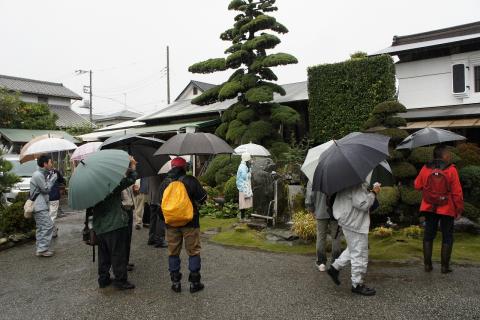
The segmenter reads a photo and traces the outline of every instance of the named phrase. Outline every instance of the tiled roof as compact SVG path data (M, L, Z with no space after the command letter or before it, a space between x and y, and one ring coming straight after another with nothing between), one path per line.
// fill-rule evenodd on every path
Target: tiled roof
M0 135L6 139L12 142L24 143L29 141L35 137L47 134L50 134L62 136L65 139L75 143L80 142L67 133L63 131L55 130L40 130L18 129L10 129L0 128Z
M193 105L190 100L179 100L153 113L137 118L136 121L146 121L156 119L195 115L216 113L228 109L232 104L236 102L236 99L225 100L225 101L203 106ZM286 96L281 96L275 93L274 102L282 103L287 102L301 101L308 100L308 94L307 81L301 82L282 85L286 92Z
M72 110L67 106L49 105L51 111L59 116L56 122L57 126L62 128L69 127L83 126L91 124L88 120Z
M194 80L192 80L192 83L198 87L203 91L205 91L211 88L217 86L214 84L212 84L198 81Z
M23 78L8 76L4 75L0 75L0 87L6 88L7 90L16 91L23 93L29 93L50 96L68 98L77 100L81 100L83 98L77 94L69 89L65 87L60 83L49 82Z
M114 119L134 119L139 117L143 115L142 113L138 113L130 110L124 110L110 114L104 115L94 115L93 117L95 121L102 121Z

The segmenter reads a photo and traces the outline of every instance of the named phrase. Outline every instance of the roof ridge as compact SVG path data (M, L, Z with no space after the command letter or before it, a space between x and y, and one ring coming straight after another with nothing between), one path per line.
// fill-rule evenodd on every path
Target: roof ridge
M5 75L0 74L0 78L5 78L9 79L26 81L40 83L44 84L48 84L60 86L63 86L63 83L54 82L39 80L27 78L18 77Z

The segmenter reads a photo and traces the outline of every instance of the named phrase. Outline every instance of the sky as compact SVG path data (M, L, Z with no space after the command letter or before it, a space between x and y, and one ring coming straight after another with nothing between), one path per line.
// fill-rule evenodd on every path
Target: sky
M0 74L62 83L67 87L88 99L88 95L83 93L83 86L88 84L88 75L75 75L75 69L93 70L93 113L106 114L127 109L146 114L167 105L166 62L166 46L170 46L171 101L175 98L191 80L220 83L229 77L230 71L206 75L188 73L188 65L211 58L225 57L223 52L231 44L219 39L219 34L232 26L236 12L226 10L230 0L139 0L135 1L113 0L0 0ZM441 1L435 0L400 1L376 0L351 1L277 0L278 11L272 14L291 31L279 37L283 42L270 52L286 52L298 57L299 64L275 68L280 84L307 80L307 70L309 66L346 60L351 53L358 51L373 53L390 45L393 36L417 33L472 22L479 20L480 2L476 0ZM88 110L78 108L84 102L75 102L73 109L87 114Z

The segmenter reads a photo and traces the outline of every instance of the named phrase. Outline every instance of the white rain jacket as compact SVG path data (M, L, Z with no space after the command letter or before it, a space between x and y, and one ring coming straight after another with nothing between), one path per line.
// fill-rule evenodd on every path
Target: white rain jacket
M338 220L338 224L343 228L358 233L369 234L370 219L369 210L374 203L376 198L373 192L368 191L369 183L364 183L362 184L348 188L337 193L333 207L333 215Z

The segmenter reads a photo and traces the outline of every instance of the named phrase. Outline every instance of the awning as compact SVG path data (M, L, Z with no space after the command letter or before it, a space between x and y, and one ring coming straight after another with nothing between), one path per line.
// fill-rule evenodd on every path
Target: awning
M194 126L199 128L203 128L212 126L216 125L220 123L220 119L216 119L212 120L206 120L193 122L181 123L168 124L152 126L139 127L135 127L118 130L104 131L95 131L95 132L79 136L77 137L85 141L98 141L106 139L113 136L125 134L152 135L163 133L175 133L181 131L185 128L190 126Z
M447 120L429 121L425 121L409 122L406 127L401 128L403 129L410 130L422 129L427 127L438 128L476 128L480 127L480 118L472 118L468 119L451 119Z
M7 140L12 143L25 143L29 141L33 138L39 136L47 134L51 134L61 136L65 139L70 141L74 143L79 143L80 141L76 139L72 136L66 132L58 130L40 130L18 129L12 129L0 128L0 133L1 137Z

